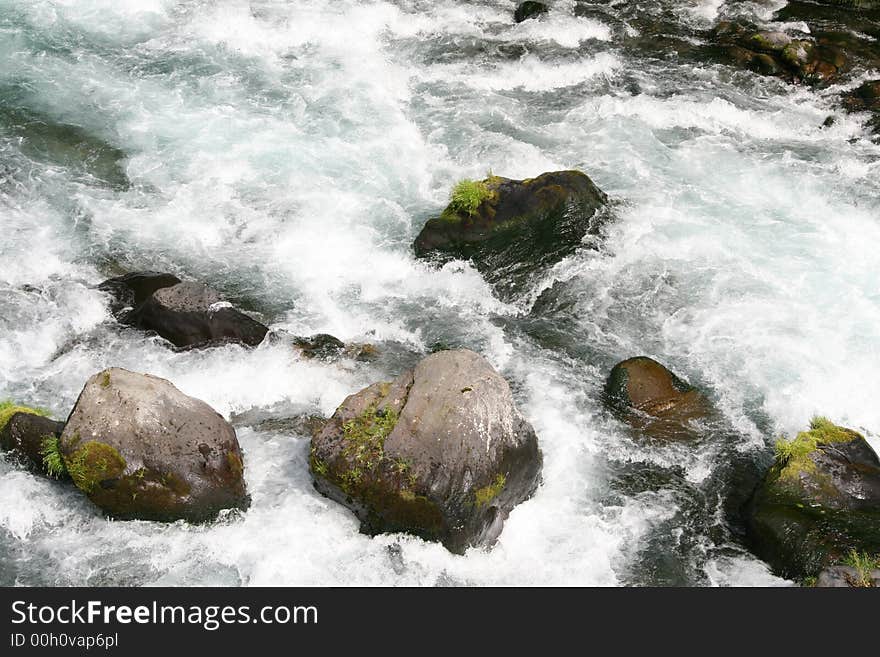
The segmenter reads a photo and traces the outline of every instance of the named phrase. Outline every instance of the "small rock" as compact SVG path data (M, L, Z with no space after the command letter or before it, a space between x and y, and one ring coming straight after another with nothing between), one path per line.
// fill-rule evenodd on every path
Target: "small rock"
M236 309L217 292L201 283L181 281L173 275L154 272L137 272L103 282L99 287L113 298L111 309L119 321L143 330L153 331L179 348L189 348L233 342L253 346L260 344L268 332L267 327Z
M873 80L865 82L854 90L844 95L844 107L850 111L880 110L880 80Z
M327 334L318 334L307 337L298 337L294 339L294 346L304 358L316 358L326 360L332 359L342 354L346 347L345 343L331 335Z
M367 361L374 360L380 352L374 345L366 343L352 343L347 345L340 340L329 334L318 334L307 337L298 337L294 339L294 347L302 357L311 359L315 358L327 361L333 361L341 357L345 357L360 361Z
M772 57L766 54L761 53L756 55L752 61L753 68L764 75L777 75L781 70L781 68L776 60Z
M514 17L515 22L520 23L530 18L535 18L549 11L549 7L543 3L529 0L531 1L522 2L515 10Z
M708 418L712 412L711 405L699 391L655 360L644 356L629 359L615 365L608 377L605 387L605 398L610 407L621 415L629 424L655 438L670 439L687 439L697 437L689 425L691 421Z
M48 442L59 437L64 427L64 423L55 421L45 416L42 411L26 407L6 403L0 405L0 449L11 453L21 463L33 471L52 476L63 476L64 472L58 471L50 472L45 463L46 452L49 447Z
M782 32L776 31L762 31L754 34L749 40L750 45L752 45L755 50L767 52L782 52L784 48L790 44L792 40L790 36Z
M813 586L819 588L851 588L880 587L880 569L874 569L868 572L862 572L854 567L842 565L837 565L826 568L820 572Z

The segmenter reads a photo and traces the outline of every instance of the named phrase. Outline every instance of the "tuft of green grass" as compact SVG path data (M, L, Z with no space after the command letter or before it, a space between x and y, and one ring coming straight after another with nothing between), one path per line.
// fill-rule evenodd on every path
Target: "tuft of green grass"
M486 200L492 197L492 193L485 181L477 181L465 179L458 182L454 187L451 194L450 203L450 208L457 213L471 216L475 215L480 205Z
M60 444L59 439L55 436L46 436L41 442L40 454L43 460L43 464L49 476L56 478L63 476L67 470L63 457L60 450Z
M99 485L101 481L121 477L127 465L125 460L118 451L111 446L97 441L89 441L78 447L65 461L67 470L77 487L90 495ZM167 484L164 475L161 483Z
M817 416L811 420L809 431L800 432L792 441L781 438L775 443L775 451L778 463L782 466L782 476L794 476L799 472L812 470L814 464L808 457L822 444L849 442L862 436L851 430L836 425L825 417Z
M100 384L102 388L108 388L111 384L111 376L109 370L105 370L101 375Z
M872 587L871 575L872 571L880 569L880 555L876 555L872 556L867 553L861 553L852 549L843 562L845 565L849 566L857 571L857 579L853 584L858 587Z
M26 413L46 417L50 416L47 410L39 408L34 408L18 405L10 400L0 401L0 432L4 429L11 417L17 413Z

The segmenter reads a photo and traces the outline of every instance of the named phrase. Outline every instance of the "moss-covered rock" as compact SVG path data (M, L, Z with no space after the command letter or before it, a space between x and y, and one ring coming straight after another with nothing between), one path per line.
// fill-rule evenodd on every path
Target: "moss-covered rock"
M327 334L318 334L306 337L294 337L294 348L301 357L309 359L317 359L331 362L343 357L361 361L367 361L372 360L378 355L379 351L374 345L366 343L355 343L347 344L331 335Z
M533 493L539 482L542 461L534 430L515 408L507 382L480 356L464 349L433 353L394 381L374 384L346 399L311 443L310 466L317 490L354 510L367 533L406 532L441 542L453 552L463 552L467 547L493 543L511 509Z
M267 327L235 308L216 291L201 283L181 281L174 275L154 272L136 272L105 281L98 288L112 295L111 309L118 321L143 330L153 331L178 347L187 348L234 342L252 346L260 344L268 332Z
M11 402L0 402L0 449L11 453L12 457L32 471L53 476L64 476L63 470L48 469L45 461L45 448L48 439L57 439L64 427L64 423L55 421L47 417L48 413L42 409L32 408L15 404Z
M234 430L225 420L205 403L185 395L166 380L112 367L90 378L79 397L58 443L65 470L74 482L94 503L111 516L126 519L134 518L167 521L182 519L197 521L209 519L225 508L246 508L248 501L243 473L243 457Z
M756 552L784 575L800 579L817 575L824 567L841 563L852 552L880 553L880 460L862 435L837 425L824 418L814 418L809 431L802 432L792 441L780 440L776 448L776 460L754 495L749 507L749 530Z
M692 426L692 422L709 418L712 413L711 404L699 391L658 362L648 357L642 356L628 359L615 365L606 381L604 393L606 402L615 412L631 425L651 437L667 440L674 439L691 439L699 436Z
M0 433L4 430L14 415L20 413L24 414L44 417L49 414L43 409L27 407L8 400L0 402Z
M742 23L723 21L708 36L712 45L709 49L710 53L720 56L730 62L748 68L762 74L782 77L790 81L798 81L820 85L832 82L849 69L850 62L845 45L832 37L800 34L793 36L781 31L761 30L752 25Z
M772 53L781 53L792 41L792 37L783 32L777 31L757 31L748 38L748 43L754 50Z
M586 175L578 171L560 171L542 174L534 179L515 180L494 175L480 181L462 181L454 188L450 202L441 215L427 221L415 241L414 248L418 256L470 259L489 281L502 287L513 286L528 272L557 262L580 246L588 234L598 236L602 221L600 210L607 204L607 197Z
M528 0L528 1L520 3L515 10L514 15L514 19L517 24L531 18L535 18L549 11L549 7L545 3Z

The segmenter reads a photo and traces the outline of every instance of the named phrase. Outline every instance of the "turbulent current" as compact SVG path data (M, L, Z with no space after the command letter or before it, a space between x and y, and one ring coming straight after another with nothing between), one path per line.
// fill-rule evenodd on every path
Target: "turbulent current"
M513 23L513 1L0 0L0 397L42 407L63 420L88 377L110 365L163 376L232 420L244 451L251 506L204 525L108 520L78 492L0 459L0 585L569 585L784 585L725 522L715 483L724 462L766 459L777 436L801 431L817 413L858 430L880 448L880 258L880 153L859 116L842 113L831 94L713 62L680 61L662 48L624 48L618 35L638 32L630 6L690 31L709 27L728 6L711 0L596 3L589 15L559 1L544 19ZM518 406L535 427L544 456L543 485L513 511L496 546L456 555L413 536L361 534L352 512L316 493L308 471L309 437L273 420L308 413L329 416L346 396L375 381L389 380L437 345L465 346L485 355L511 383ZM538 283L513 299L500 298L468 262L437 265L415 259L411 243L424 222L441 211L456 180L493 173L515 179L569 168L585 171L615 202L600 249L584 249L545 271ZM138 268L165 271L210 284L276 331L377 344L377 361L326 363L301 359L282 341L184 351L114 322L98 282ZM708 393L733 429L725 440L689 445L645 444L603 408L599 394L613 364L642 353L658 359ZM762 21L785 2L728 3Z

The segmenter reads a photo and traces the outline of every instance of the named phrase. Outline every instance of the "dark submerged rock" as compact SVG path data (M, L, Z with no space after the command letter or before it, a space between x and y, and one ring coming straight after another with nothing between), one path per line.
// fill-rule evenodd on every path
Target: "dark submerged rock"
M868 111L872 113L872 117L868 120L868 127L877 134L877 139L880 139L880 80L871 80L863 83L858 88L844 95L843 100L844 107L849 111Z
M643 356L629 359L615 365L606 381L604 393L606 401L613 410L630 424L651 437L665 439L690 439L698 436L689 424L693 421L710 419L713 412L708 400L696 389L655 360Z
M126 157L125 153L99 137L76 125L59 122L50 117L23 107L0 107L0 135L7 133L15 136L23 153L35 160L62 166L76 174L84 175L89 182L97 181L114 189L126 189L131 186L122 163Z
M493 544L512 508L532 495L539 483L542 459L534 429L517 411L507 382L479 354L466 350L451 350L430 355L392 382L374 384L347 398L312 442L310 465L318 491L352 509L362 521L362 530L368 533L407 532L441 542L451 551L460 553L471 546Z
M44 463L44 451L47 440L60 437L65 424L46 417L40 412L29 408L9 405L6 413L0 412L0 449L10 453L20 463L32 471L48 475L53 474L48 471Z
M294 341L295 346L302 356L307 358L330 359L340 356L345 350L346 346L344 342L328 334L318 334L308 337L297 337Z
M374 345L366 343L355 343L347 344L331 335L327 334L318 334L308 337L294 337L294 347L303 358L332 361L345 357L360 361L369 361L377 357L379 351Z
M839 563L851 552L880 553L880 460L865 439L859 433L837 426L822 417L812 421L810 431L802 432L792 441L779 441L775 462L757 489L749 506L749 532L755 551L783 575L796 578L815 576L825 567Z
M297 416L275 420L267 420L258 424L254 428L259 431L279 431L292 432L304 436L313 437L322 430L327 421L326 417L316 414L302 414Z
M709 35L709 40L713 45L709 48L709 52L738 65L762 74L782 77L790 81L800 81L812 84L826 84L834 81L850 68L850 62L844 46L838 41L827 36L818 36L803 34L792 35L779 31L759 29L753 25L726 21L721 21Z
M154 332L181 349L232 342L253 346L260 344L268 332L267 327L233 307L216 291L201 283L181 281L173 275L154 272L137 272L103 282L99 287L113 298L111 309L119 321L137 328Z
M173 274L147 271L131 273L105 281L99 285L98 289L111 295L111 310L114 315L130 312L148 299L152 294L160 289L173 286L182 281Z
M855 89L844 96L844 104L845 108L851 111L880 110L880 80L871 80L865 82Z
M546 4L529 0L518 5L514 14L514 19L516 23L520 23L530 18L535 18L542 14L546 13L550 10Z
M534 179L515 180L494 175L479 182L462 181L453 193L453 200L440 216L429 220L418 235L414 247L417 257L436 255L442 258L471 259L487 280L502 287L514 287L523 275L535 269L557 262L580 246L587 235L598 236L602 218L599 212L608 202L607 196L584 174L578 171L556 171L542 174ZM455 200L462 185L469 187L470 204Z
M244 426L253 428L256 432L269 432L275 434L288 434L299 436L311 437L323 428L327 421L327 417L314 413L308 412L284 415L280 415L272 409L258 408L231 415L230 422L235 428Z
M233 428L207 404L184 394L165 379L112 367L91 377L79 397L61 436L59 448L67 471L74 482L103 511L116 518L168 521L180 519L200 521L212 518L223 508L245 508L249 502L245 486L243 457Z

